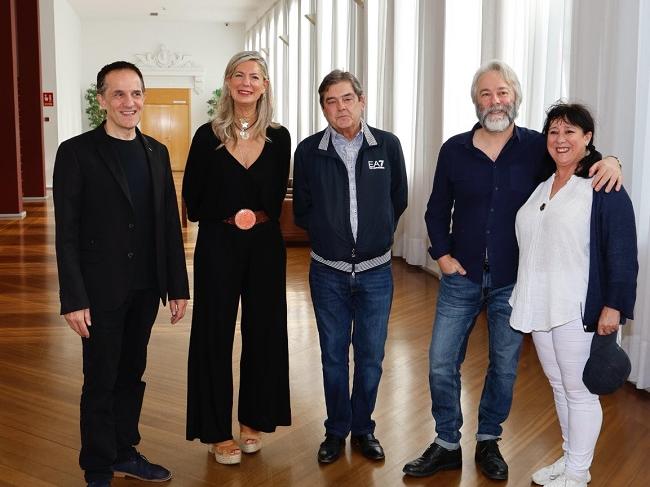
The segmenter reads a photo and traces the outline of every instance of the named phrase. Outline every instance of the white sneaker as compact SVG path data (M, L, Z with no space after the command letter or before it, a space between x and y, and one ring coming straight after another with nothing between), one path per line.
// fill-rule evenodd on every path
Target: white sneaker
M561 474L549 483L545 484L545 487L587 487L588 481L590 480L577 480L571 477L569 477L565 474Z
M562 456L552 464L542 468L533 473L532 480L535 484L545 486L560 476L564 474L565 468L565 458ZM590 473L588 471L586 483L590 483L591 479Z
M562 456L552 464L544 467L538 470L532 474L532 481L536 484L544 486L552 481L564 473L565 469L565 460L564 456Z

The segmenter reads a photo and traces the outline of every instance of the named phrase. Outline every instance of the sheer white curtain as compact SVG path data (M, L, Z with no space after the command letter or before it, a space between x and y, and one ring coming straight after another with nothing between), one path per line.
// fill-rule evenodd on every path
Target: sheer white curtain
M572 0L483 0L483 8L481 58L482 62L497 58L507 62L519 76L522 87L523 101L517 122L518 125L540 130L543 123L546 108L560 98L566 97L569 83L568 74L571 61L570 47Z
M606 0L575 0L573 52L572 56L575 60L572 67L570 97L584 102L593 110L596 120L595 144L605 153L617 154L623 161L624 184L632 200L636 218L639 254L639 271L635 319L622 328L622 343L632 362L631 380L639 389L650 389L650 278L650 105L648 100L650 79L650 2L643 0L629 0L622 9Z
M419 48L421 52L417 64L419 72L415 118L415 158L408 213L405 217L405 228L396 247L398 255L404 255L409 263L424 265L435 272L437 267L426 254L428 244L423 218L435 168L435 163L441 142L453 135L469 130L476 120L469 93L472 76L481 63L496 58L507 61L519 74L524 97L517 124L537 129L541 128L546 107L567 94L570 50L567 46L571 30L571 0L449 0L445 2L420 2ZM428 62L436 62L437 79L424 65Z
M474 73L481 63L482 10L481 5L481 0L447 0L444 15L446 28L444 32L444 106L443 129L443 141L452 136L469 130L477 122L474 106L471 100L470 89Z
M640 269L637 292L636 319L624 328L623 345L628 352L632 362L632 371L630 379L638 388L650 389L650 302L647 298L650 294L650 103L648 99L650 83L650 14L650 2L641 2L639 12L638 47L639 51L636 60L637 76L635 90L636 96L633 121L634 139L631 162L630 181L627 185L631 188L631 195L635 209L638 235Z
M433 174L432 152L437 152L441 142L443 41L444 33L444 2L430 2L422 0L375 0L364 2L349 0L280 0L247 31L246 48L262 51L268 61L274 87L277 120L290 130L294 144L326 126L318 103L317 86L325 74L336 68L352 71L359 77L367 93L366 120L373 126L393 132L400 138L405 156L409 183L409 207L402 219L395 238L395 254L403 256L410 264L425 264L428 245L423 217Z
M394 254L405 258L409 263L421 265L425 262L427 245L423 217L423 200L425 206L430 188L430 177L424 178L423 174L432 167L427 157L416 156L416 140L421 144L424 129L428 140L428 128L418 124L428 117L423 111L423 106L441 97L441 90L433 92L431 86L421 85L430 81L428 77L420 76L422 36L429 37L434 23L424 23L424 17L429 15L430 7L427 12L421 10L424 3L417 0L378 0L365 3L363 14L367 37L367 55L364 73L367 97L365 118L370 125L395 133L400 140L405 157L409 189L409 206L401 220L395 236ZM440 28L435 30L442 37L443 28L442 17L435 18ZM425 45L425 55L430 54L429 45ZM433 60L425 59L427 66ZM418 87L423 87L422 91L418 93ZM443 45L434 41L436 46Z
M274 93L275 119L289 130L292 136L292 146L295 147L299 141L315 132L319 112L315 86L316 66L316 0L278 0L246 33L245 48L260 51L267 61Z
M351 0L318 0L316 7L316 51L317 69L314 82L314 94L318 97L317 88L324 77L330 72L335 69L354 72L363 81L363 75L355 71L357 36L357 23L359 18L358 11L362 8ZM327 124L319 104L317 102L317 114L314 131L322 130Z
M650 388L650 299L650 195L650 106L648 100L650 77L650 3L646 0L627 0L624 7L607 0L366 0L279 0L275 6L247 32L246 47L264 51L273 74L278 120L290 129L294 144L324 126L317 98L317 86L324 74L336 67L353 71L361 80L369 95L366 117L370 124L396 133L404 146L409 182L409 206L396 233L394 251L411 264L432 266L427 254L428 241L423 218L439 149L445 137L468 130L476 120L468 93L471 77L481 61L499 57L511 65L521 78L524 100L518 120L520 125L540 130L546 108L562 96L588 103L597 118L595 143L605 153L619 154L624 164L625 184L636 210L640 267L636 319L624 328L623 343L633 362L631 379L640 388Z
M367 91L367 102L365 117L369 124L390 131L394 131L393 122L393 82L397 69L394 62L395 48L395 32L397 20L395 13L395 0L376 0L365 4L364 11L367 27L367 57L364 83ZM408 0L404 2L406 8L413 8L414 0ZM412 45L404 48L413 50Z
M630 380L636 383L638 388L650 389L650 302L647 298L650 294L650 103L649 98L650 76L650 8L650 2L641 0L638 11L638 24L637 39L638 53L636 57L636 75L634 117L634 141L631 161L632 165L630 185L636 214L639 250L640 273L638 281L636 318L624 332L624 346L630 355L632 362L632 372Z
M427 261L427 250L429 245L424 218L424 214L431 189L435 165L435 159L442 143L443 117L444 52L445 38L445 2L432 2L428 0L419 0L417 7L418 15L416 29L417 56L415 60L416 71L415 98L412 113L412 149L406 154L408 167L409 189L408 207L402 219L395 238L395 254L404 257L409 264L418 265L425 265ZM401 105L395 110L402 111ZM401 48L399 56L403 56Z

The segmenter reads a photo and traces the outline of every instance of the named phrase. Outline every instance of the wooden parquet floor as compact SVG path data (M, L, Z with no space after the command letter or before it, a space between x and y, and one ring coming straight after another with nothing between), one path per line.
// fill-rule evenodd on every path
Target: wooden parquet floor
M473 461L477 409L487 362L485 321L480 318L472 335L463 369L462 402L466 420L463 428L464 468L423 479L404 478L401 472L404 463L418 456L435 437L428 388L428 347L438 285L435 278L394 258L395 293L382 379L374 419L387 456L383 463L371 463L347 446L345 455L333 465L319 466L315 455L323 434L324 405L319 346L307 280L308 248L288 248L288 304L293 425L264 438L264 447L259 454L244 457L241 466L218 466L200 443L184 439L185 416L186 368L190 315L173 328L168 322L168 311L162 307L150 342L146 378L148 385L141 419L142 453L173 470L175 478L166 485L182 487L237 486L378 486L529 486L531 472L559 457L561 442L551 392L542 373L530 340L524 343L512 413L505 424L501 449L510 466L510 479L506 482L491 482L481 475ZM45 202L26 202L27 218L21 221L0 221L0 487L84 486L77 462L79 447L79 397L82 380L80 340L58 315L58 289L54 245L54 220L51 197ZM650 395L628 384L613 396L603 398L604 423L593 466L591 487L650 486L648 460L650 452ZM190 276L196 225L191 225L184 232ZM115 479L115 487L143 485L135 480ZM240 344L237 332L233 363L238 371Z

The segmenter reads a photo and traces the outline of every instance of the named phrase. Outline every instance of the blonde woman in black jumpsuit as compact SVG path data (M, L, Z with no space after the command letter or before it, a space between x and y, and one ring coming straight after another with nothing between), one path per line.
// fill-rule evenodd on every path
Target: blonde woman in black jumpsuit
M261 432L273 432L278 425L290 425L290 410L286 313L286 252L279 226L279 217L287 186L290 158L290 135L285 128L272 122L272 98L266 63L258 52L246 51L234 55L226 68L222 93L214 120L200 127L194 135L185 171L182 191L190 220L200 222L194 258L194 302L188 367L187 439L207 443L217 462L224 464L240 464L241 452L254 453L262 447ZM233 382L232 371L232 351L235 326L240 298L242 349L241 355L238 417L239 423L239 444L233 439L232 426Z

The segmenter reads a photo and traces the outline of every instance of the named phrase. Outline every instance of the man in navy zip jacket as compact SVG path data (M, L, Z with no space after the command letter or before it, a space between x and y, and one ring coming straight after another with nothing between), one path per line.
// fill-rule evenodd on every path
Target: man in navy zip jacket
M431 475L440 470L459 469L463 465L460 444L462 421L460 367L464 359L468 339L478 314L486 307L489 338L489 365L480 402L475 460L482 473L493 480L505 480L508 476L508 467L498 448L503 423L509 415L523 335L509 326L511 308L508 302L517 276L518 250L514 226L517 212L540 182L552 174L545 162L546 140L541 133L513 124L522 99L520 84L512 68L500 61L491 61L482 66L474 76L471 93L479 121L471 131L451 137L441 148L425 219L431 246L428 253L438 262L442 273L429 356L429 380L437 437L420 457L406 464L403 470L406 475L421 477ZM614 157L592 166L596 191L608 182L607 191L617 182L620 189L620 170Z
M380 377L393 290L391 267L391 246L399 218L407 206L407 184L404 158L399 140L394 134L369 127L361 118L366 100L358 79L351 73L335 70L326 76L319 87L320 104L329 125L326 129L301 141L294 156L293 206L296 225L307 230L312 246L309 280L320 340L327 415L325 423L326 437L318 451L319 463L332 463L340 456L348 433L352 434L352 444L371 460L383 460L384 452L374 433L375 424L371 417L375 404ZM354 348L354 374L352 395L349 391L349 344Z

